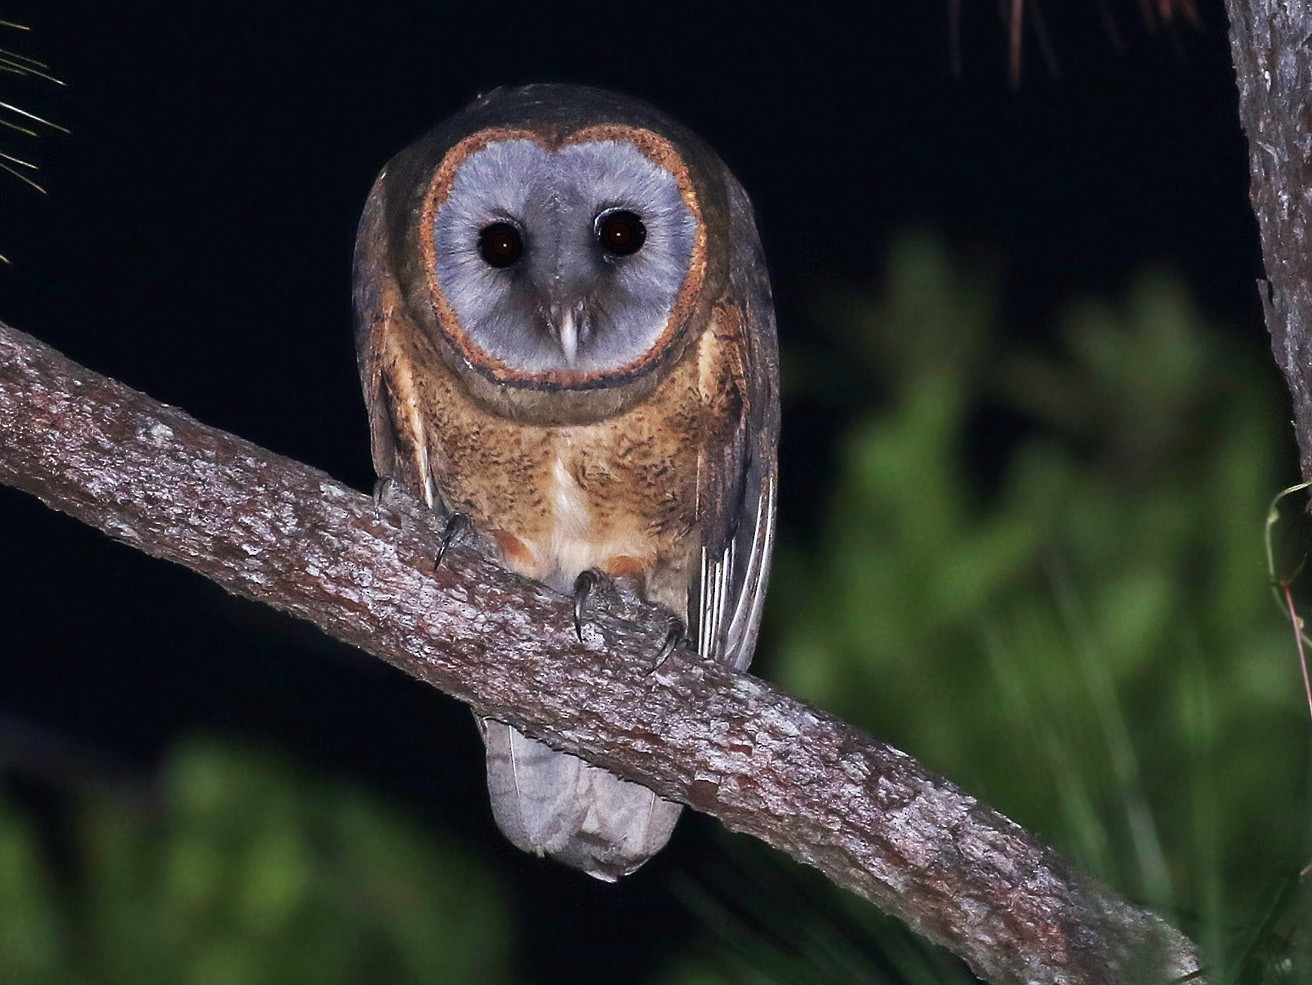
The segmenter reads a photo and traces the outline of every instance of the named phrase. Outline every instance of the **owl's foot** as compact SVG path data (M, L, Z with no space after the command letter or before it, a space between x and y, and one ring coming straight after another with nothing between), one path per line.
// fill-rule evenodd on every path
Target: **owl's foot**
M384 509L391 513L390 504L396 500L401 493L400 485L390 476L382 476L377 479L374 485L372 495L374 520L381 520Z
M671 615L666 638L659 651L652 667L648 672L649 675L658 670L675 650L690 646L692 642L686 634L686 628L684 622L676 616Z
M628 618L631 605L640 601L640 596L630 579L623 576L614 577L597 568L591 568L580 573L575 580L573 587L573 622L577 638L582 642L584 638L583 630L589 608L598 605L604 610L620 618Z
M583 642L583 632L582 627L585 607L593 591L605 576L601 572L595 569L587 569L579 574L575 580L573 587L573 623L579 642Z
M457 512L451 512L447 518L434 562L434 569L438 568L450 547L463 541L472 528L468 515Z
M624 609L623 602L635 600L636 592L622 582L617 582L598 569L587 569L578 575L573 585L573 622L577 638L583 642L583 627L589 602L599 593L610 598L602 601L619 602ZM657 654L655 661L649 673L653 672L661 666L675 650L692 645L686 633L685 623L678 617L671 614L665 639Z

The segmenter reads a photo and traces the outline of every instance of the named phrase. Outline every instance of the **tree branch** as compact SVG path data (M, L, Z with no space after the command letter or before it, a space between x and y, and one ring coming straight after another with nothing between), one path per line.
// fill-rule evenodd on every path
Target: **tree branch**
M1290 387L1303 477L1312 481L1312 46L1312 5L1284 0L1227 0L1232 56L1237 75L1240 119L1249 142L1252 204L1258 220L1267 278L1258 285L1275 358Z
M679 652L653 670L668 625L663 610L641 605L599 614L585 643L574 639L568 600L463 548L454 548L435 572L433 515L408 502L377 515L371 500L309 467L275 455L83 368L20 332L0 325L0 479L144 552L190 567L235 593L301 617L492 716L687 804L810 865L962 956L979 975L994 982L1112 983L1169 981L1197 970L1193 944L1149 912L1136 908L1075 869L1017 825L893 748L752 678Z

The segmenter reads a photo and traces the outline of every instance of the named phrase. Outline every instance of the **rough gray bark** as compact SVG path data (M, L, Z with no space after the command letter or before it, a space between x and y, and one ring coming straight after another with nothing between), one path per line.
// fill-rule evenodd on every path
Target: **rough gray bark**
M416 503L392 504L377 516L371 500L313 469L272 454L79 366L23 334L0 325L0 479L142 551L190 567L235 593L290 612L472 705L477 710L679 800L812 866L962 956L981 977L996 982L1111 983L1167 982L1197 970L1193 944L1165 923L1080 873L1017 825L893 748L752 678L681 652L652 668L668 626L663 610L616 601L615 611L599 613L585 642L574 639L568 600L459 547L433 570L437 530Z
M1249 142L1252 204L1259 223L1267 280L1258 283L1274 355L1290 387L1303 478L1312 481L1312 6L1305 0L1227 0L1232 57L1237 74L1240 118Z

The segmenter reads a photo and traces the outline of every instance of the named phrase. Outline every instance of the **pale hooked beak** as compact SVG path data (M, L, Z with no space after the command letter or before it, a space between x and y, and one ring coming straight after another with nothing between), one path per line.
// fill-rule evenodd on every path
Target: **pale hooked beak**
M572 310L566 310L557 327L560 344L567 363L571 367L575 366L578 344L578 332L574 314Z
M577 313L573 308L557 308L553 307L550 314L551 323L556 332L559 344L568 366L574 367L576 363L579 337L579 327Z

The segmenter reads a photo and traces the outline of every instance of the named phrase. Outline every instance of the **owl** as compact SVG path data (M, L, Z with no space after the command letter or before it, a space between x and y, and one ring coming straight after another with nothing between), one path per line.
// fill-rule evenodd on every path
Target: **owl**
M486 94L395 157L376 179L359 227L353 268L357 347L376 471L448 518L448 533L464 526L514 571L576 597L576 622L587 617L589 591L603 579L673 611L700 657L745 669L753 654L770 566L775 517L779 415L777 342L768 276L748 197L728 169L697 136L647 105L610 92L566 85L530 85ZM492 814L513 844L610 882L637 869L666 843L682 808L640 786L489 719L481 719Z

